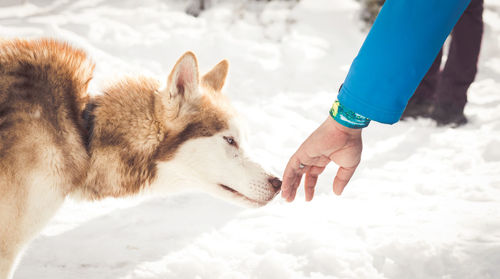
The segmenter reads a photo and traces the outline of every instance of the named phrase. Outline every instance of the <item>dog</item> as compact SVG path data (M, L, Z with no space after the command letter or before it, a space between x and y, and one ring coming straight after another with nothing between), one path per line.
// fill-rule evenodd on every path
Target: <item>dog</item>
M187 52L178 60L168 77L165 89L156 79L145 77L127 77L113 83L104 89L101 95L90 97L86 89L93 76L94 64L83 51L63 42L47 39L25 40L18 39L0 41L0 279L11 278L17 260L22 251L57 211L67 196L96 201L108 197L121 197L150 192L162 194L185 188L198 188L226 200L252 206L263 206L280 191L281 181L250 159L245 152L245 139L237 122L237 114L221 91L228 72L228 63L225 59L200 78L197 59L193 53Z

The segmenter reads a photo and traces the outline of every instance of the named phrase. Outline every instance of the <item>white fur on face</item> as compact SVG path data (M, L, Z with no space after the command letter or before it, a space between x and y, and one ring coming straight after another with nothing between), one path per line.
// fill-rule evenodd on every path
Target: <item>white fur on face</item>
M192 139L184 143L177 152L173 160L159 164L159 173L158 182L167 187L173 184L183 187L195 187L226 200L249 206L261 206L272 200L278 191L273 187L269 181L274 176L267 172L257 163L249 159L244 150L245 143L237 123L233 120L228 129L209 137L204 137ZM234 140L234 144L230 144L230 138Z

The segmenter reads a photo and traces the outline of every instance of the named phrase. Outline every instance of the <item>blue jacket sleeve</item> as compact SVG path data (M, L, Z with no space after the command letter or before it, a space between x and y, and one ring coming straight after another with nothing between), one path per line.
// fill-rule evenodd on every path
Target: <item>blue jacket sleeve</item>
M448 35L471 0L387 0L351 66L349 72L339 93L338 99L342 105L357 113L376 121L391 124L396 123L405 109L407 103L430 67Z

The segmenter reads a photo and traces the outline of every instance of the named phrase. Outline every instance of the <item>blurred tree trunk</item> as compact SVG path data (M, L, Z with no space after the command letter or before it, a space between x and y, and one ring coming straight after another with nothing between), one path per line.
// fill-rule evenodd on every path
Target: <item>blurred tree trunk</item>
M361 3L361 7L360 18L366 25L369 29L375 20L381 8L385 2L385 0L356 0Z
M189 6L187 7L186 12L187 13L195 17L198 17L200 13L208 7L210 0L192 0Z

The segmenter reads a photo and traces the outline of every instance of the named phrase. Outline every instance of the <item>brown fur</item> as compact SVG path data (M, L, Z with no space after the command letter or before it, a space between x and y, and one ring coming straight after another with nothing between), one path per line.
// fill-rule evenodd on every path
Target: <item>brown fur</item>
M167 161L173 158L180 144L192 138L210 136L226 127L224 113L214 105L214 99L208 96L203 96L195 102L178 104L180 106L190 106L183 109L184 113L179 115L172 119L167 118L159 90L159 85L157 81L143 77L134 79L130 78L120 82L106 89L103 95L98 97L93 101L96 106L94 110L95 124L90 143L91 162L87 180L84 187L84 192L92 198L100 198L108 196L115 197L134 194L156 179L156 164L160 161Z
M88 158L86 151L82 146L82 129L81 112L88 98L87 91L87 86L92 76L94 64L87 59L85 53L66 44L50 40L38 40L32 41L16 40L14 41L4 41L0 46L0 155L2 159L0 163L0 169L5 175L11 171L10 176L26 171L40 160L41 153L36 146L54 146L62 153L63 159L62 164L57 166L59 172L66 173L67 188L65 192L69 192L73 186L80 185L85 177ZM1 187L0 194L6 190Z
M94 65L86 57L84 53L65 44L49 40L15 40L0 42L0 278L8 278L16 257L26 242L38 232L64 200L64 196L76 189L84 182L88 165L88 154L83 144L82 122L80 115L87 99L87 85L91 78Z
M27 40L0 41L0 279L10 278L17 257L22 249L55 213L69 193L87 199L100 199L106 197L117 197L135 194L149 186L158 176L157 164L172 160L182 143L195 138L211 136L227 128L232 111L225 98L220 92L227 74L228 65L226 61L220 63L199 80L197 61L194 54L188 52L179 59L168 79L167 89L160 90L158 81L146 77L126 78L107 87L100 96L90 99L86 89L92 77L94 65L82 51L55 40Z
M110 196L117 197L136 193L155 179L157 162L170 160L181 143L191 138L209 136L227 127L225 112L221 111L214 103L223 97L216 94L204 95L188 102L175 101L174 108L170 105L165 106L165 97L160 95L158 81L144 77L123 79L105 89L103 94L90 101L95 108L92 116L94 120L92 134L88 136L81 115L89 97L86 91L95 65L88 61L84 52L61 42L43 39L6 41L0 47L0 154L2 158L1 169L5 173L12 169L11 175L29 167L20 165L36 162L39 152L36 147L50 143L63 153L64 163L60 168L60 174L71 174L71 179L67 181L67 192L77 189L88 198L94 199ZM223 82L211 80L211 75L218 78L227 74L227 64L223 75L212 72L203 78L203 83L216 85L220 91ZM85 150L83 140L89 138L89 154ZM32 115L40 113L40 118L35 120ZM173 116L171 110L183 111Z

